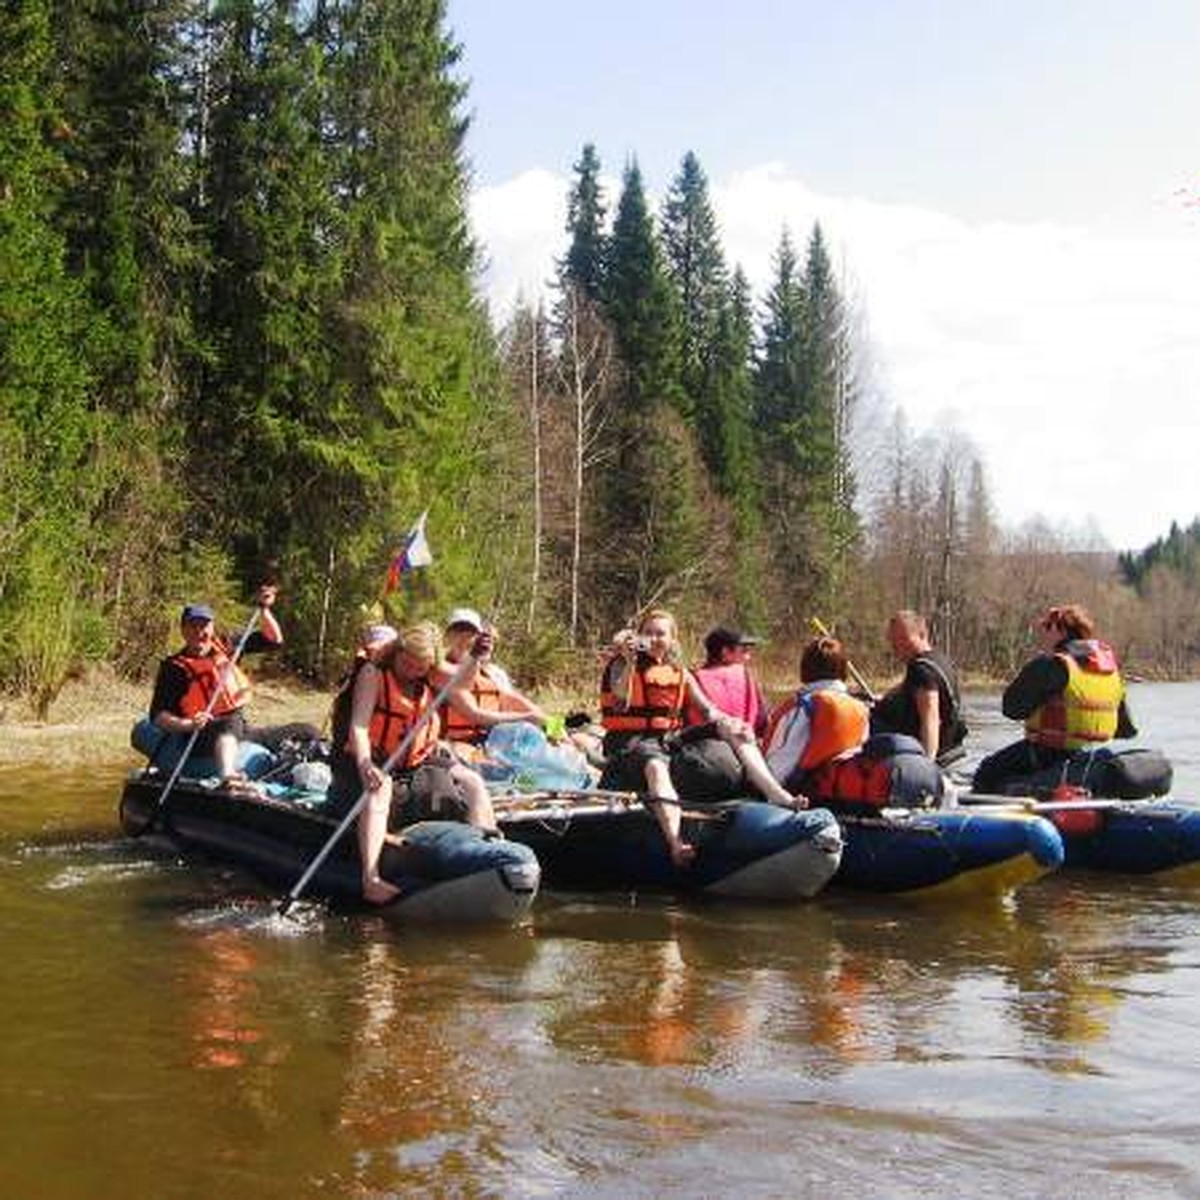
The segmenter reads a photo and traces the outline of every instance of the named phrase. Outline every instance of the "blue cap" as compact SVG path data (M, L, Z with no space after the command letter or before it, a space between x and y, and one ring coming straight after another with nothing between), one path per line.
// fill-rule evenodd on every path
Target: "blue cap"
M183 607L180 620L184 623L196 621L210 622L215 619L213 610L210 606L203 604L188 604Z

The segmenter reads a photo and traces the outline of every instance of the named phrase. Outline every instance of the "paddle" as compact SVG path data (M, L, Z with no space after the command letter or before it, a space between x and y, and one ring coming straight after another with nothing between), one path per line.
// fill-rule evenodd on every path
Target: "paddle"
M1015 810L1037 813L1076 810L1126 808L1153 803L1153 799L1133 800L1114 798L1093 798L1085 797L1063 800L1040 800L1034 797L1026 797L984 793L958 794L955 801L959 807L988 810Z
M419 733L443 705L451 691L463 682L476 664L473 652L465 655L452 675L380 768L383 774L388 774L398 761L402 761ZM370 794L370 789L364 787L356 801L284 899L280 903L277 910L280 917L286 915L353 821L358 817Z
M872 703L876 702L879 698L853 663L847 658L847 669L853 679L860 689ZM818 616L810 616L810 626L820 637L833 637L832 633Z
M163 789L157 799L145 824L134 832L132 836L140 836L150 830L158 820L164 808L167 799L180 775L201 732L201 726L193 728L182 752ZM230 662L235 665L240 658L259 618L261 609L256 606L238 641ZM224 690L224 685L218 671L217 684L203 711L203 715L210 716L217 700Z

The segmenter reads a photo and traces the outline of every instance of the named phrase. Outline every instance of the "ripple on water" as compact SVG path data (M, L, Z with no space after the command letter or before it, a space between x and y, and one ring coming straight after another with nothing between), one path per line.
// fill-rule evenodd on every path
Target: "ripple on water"
M274 900L259 899L230 901L191 911L178 917L178 923L186 928L206 932L214 930L233 930L280 938L299 937L323 931L327 910L319 903L295 904L285 916L281 914Z

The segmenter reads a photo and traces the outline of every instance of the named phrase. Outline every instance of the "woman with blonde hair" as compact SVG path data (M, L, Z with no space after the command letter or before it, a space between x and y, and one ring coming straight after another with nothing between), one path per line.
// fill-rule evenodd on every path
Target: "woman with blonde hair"
M335 733L334 780L329 792L332 807L345 812L361 795L367 796L357 823L364 900L381 905L395 898L398 891L379 876L379 860L391 816L399 826L430 818L465 819L474 826L495 830L495 817L484 780L439 744L439 718L434 706L436 695L430 676L438 661L440 641L436 626L426 622L403 630L375 662L369 659L362 664L355 680L345 738ZM381 768L412 734L405 754L386 774Z
M715 743L714 753L721 753L720 746L732 748L740 778L772 803L791 808L806 807L807 801L786 791L772 776L756 743L753 729L743 720L723 713L712 703L680 660L677 627L673 615L665 609L647 610L635 629L623 629L614 636L601 682L601 708L607 766L600 786L631 789L642 793L660 823L673 864L685 867L695 857L695 848L682 839L680 800L670 769L687 743L680 737L688 704L694 705L705 723L687 737L693 744L706 738Z

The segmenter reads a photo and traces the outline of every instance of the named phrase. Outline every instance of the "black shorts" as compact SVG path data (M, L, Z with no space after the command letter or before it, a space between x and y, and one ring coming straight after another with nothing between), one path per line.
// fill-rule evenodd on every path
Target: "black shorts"
M214 753L217 739L223 735L231 735L240 742L245 739L246 721L243 713L240 709L223 716L213 718L198 732L192 753L199 756L212 757Z
M455 759L448 753L438 750L414 770L393 773L393 792L388 824L390 829L395 830L422 820L466 820L467 803L450 774ZM363 786L355 762L347 756L340 756L334 766L333 780L328 791L328 805L334 815L342 816L353 807L363 793Z

